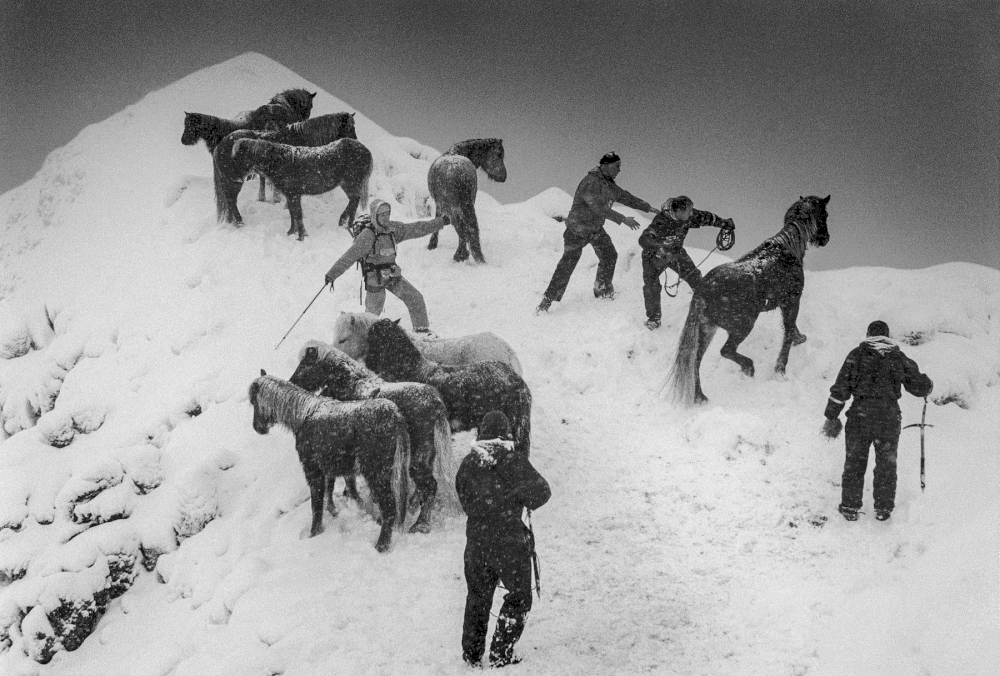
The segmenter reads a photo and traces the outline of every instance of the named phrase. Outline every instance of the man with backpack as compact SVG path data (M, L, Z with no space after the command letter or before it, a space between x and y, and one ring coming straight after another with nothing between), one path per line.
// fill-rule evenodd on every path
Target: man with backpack
M633 230L639 229L639 224L633 217L627 217L611 208L615 202L641 211L650 212L656 211L650 205L617 185L614 180L621 168L621 158L614 152L603 155L599 164L586 175L577 187L566 223L564 235L564 252L535 313L548 312L553 301L560 301L586 245L592 246L599 260L593 291L595 297L612 299L615 294L612 281L617 261L617 252L609 235L604 229L605 219L624 225Z
M846 456L842 480L842 498L839 510L846 520L856 522L861 505L870 446L874 446L875 461L873 495L876 520L883 521L889 518L894 507L897 476L896 469L898 441L901 430L901 415L898 400L901 396L901 386L914 396L927 397L934 387L931 379L920 371L916 363L905 355L889 337L889 327L884 321L874 321L868 326L866 339L849 353L831 389L825 412L824 435L834 440L843 428L838 416L851 396L855 399L847 413L846 438Z
M335 280L356 263L360 262L366 291L365 304L366 311L379 316L384 308L386 289L404 302L410 315L413 330L417 333L431 334L425 303L419 291L403 277L396 261L396 244L402 241L422 237L436 232L451 222L449 216L422 221L404 223L390 220L391 206L382 200L374 199L370 206L371 217L361 215L350 227L354 241L351 247L342 255L325 275L326 282L333 288Z

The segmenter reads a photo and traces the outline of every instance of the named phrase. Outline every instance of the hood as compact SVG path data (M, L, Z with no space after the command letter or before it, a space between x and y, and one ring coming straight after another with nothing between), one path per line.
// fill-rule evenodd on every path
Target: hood
M476 440L472 445L470 455L478 465L485 467L495 466L500 459L508 454L513 453L514 447L513 441L501 439L489 439L487 440Z
M890 338L883 336L870 336L861 343L861 346L876 354L883 356L895 351L899 351L898 344Z
M375 198L369 203L369 212L373 225L378 229L382 229L376 218L378 212L380 208L384 207L389 210L389 213L387 219L391 218L391 205L383 200Z

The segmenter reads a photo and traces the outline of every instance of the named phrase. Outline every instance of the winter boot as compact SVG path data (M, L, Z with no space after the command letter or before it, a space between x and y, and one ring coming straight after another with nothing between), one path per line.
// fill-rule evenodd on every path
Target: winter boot
M858 521L858 510L853 508L845 507L844 505L840 505L838 509L847 521Z
M515 664L521 661L520 657L515 657L513 652L514 646L522 634L526 619L525 613L511 615L501 614L498 618L489 653L489 659L491 667L498 668L511 664Z
M415 328L414 331L415 333L420 334L421 337L429 339L437 339L439 338L437 334L427 327L422 327L420 328Z
M891 510L880 509L876 509L876 513L875 516L878 521L884 521L889 519L891 515Z
M536 314L540 314L544 312L548 312L551 306L552 300L544 296L542 300L536 309Z

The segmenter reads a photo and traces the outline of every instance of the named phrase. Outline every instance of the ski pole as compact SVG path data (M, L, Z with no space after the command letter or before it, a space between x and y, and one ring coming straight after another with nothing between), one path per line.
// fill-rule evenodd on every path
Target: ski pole
M327 283L325 281L323 286L306 307L279 342L275 347L276 351L284 340L290 333L315 301L326 287Z
M922 412L921 423L916 423L908 425L902 428L916 427L920 427L920 480L922 493L925 488L925 428L934 426L925 423L927 406L927 397L924 397L924 402Z

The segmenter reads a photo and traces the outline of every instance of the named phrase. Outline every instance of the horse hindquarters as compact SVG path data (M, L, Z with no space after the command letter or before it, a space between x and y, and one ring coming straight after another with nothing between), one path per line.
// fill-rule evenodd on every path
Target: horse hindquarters
M217 222L239 225L243 224L241 215L237 206L237 200L243 185L242 177L238 180L233 180L230 168L217 160L214 163L214 183L217 211Z
M705 302L696 292L691 302L688 315L680 336L674 363L667 377L667 383L671 385L673 400L687 407L707 400L700 385L700 364L705 351L717 328L704 317Z
M391 434L371 434L362 442L370 448L359 454L359 466L374 501L379 508L381 519L381 525L379 537L375 546L377 551L386 552L391 544L392 528L396 525L402 527L405 522L407 511L407 501L409 488L408 475L410 460L410 450L409 439L402 416L397 416L396 430Z

